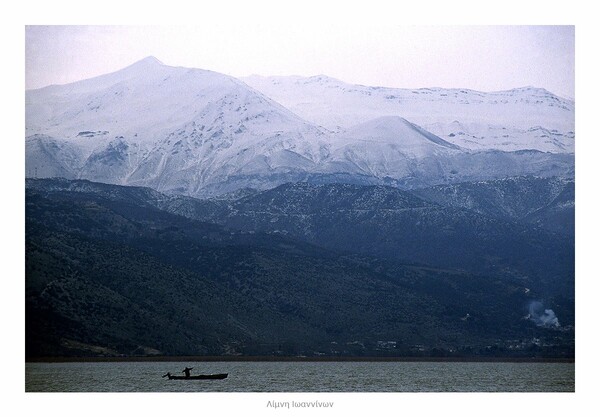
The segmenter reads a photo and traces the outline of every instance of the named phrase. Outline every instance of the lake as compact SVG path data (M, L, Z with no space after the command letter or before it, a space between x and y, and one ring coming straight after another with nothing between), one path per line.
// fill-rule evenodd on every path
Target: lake
M575 363L480 362L229 362L76 362L54 363L26 363L25 392L575 392ZM182 376L181 370L186 366L193 367L192 374L229 373L228 379L220 380L170 380L161 377L167 372Z

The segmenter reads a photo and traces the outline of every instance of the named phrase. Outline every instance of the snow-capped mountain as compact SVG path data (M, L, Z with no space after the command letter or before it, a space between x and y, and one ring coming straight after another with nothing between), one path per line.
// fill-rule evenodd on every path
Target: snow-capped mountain
M353 85L325 76L304 77L292 76L276 76L272 77L250 76L242 79L248 84L284 105L307 120L335 131L343 131L357 124L382 116L401 116L452 143L471 150L497 150L510 151L532 149L545 152L564 153L574 153L574 102L557 96L544 89L528 87L496 92L482 92L466 89L423 88L419 89L406 89Z
M66 85L52 86L26 92L26 176L79 178L114 184L147 186L160 191L198 196L223 194L243 188L267 189L286 182L298 181L329 182L340 181L413 187L476 179L489 179L514 175L573 175L573 155L567 152L570 145L562 139L559 129L570 128L572 109L567 103L556 109L543 105L521 104L532 108L529 114L516 113L515 106L496 105L495 125L500 130L524 129L532 135L552 136L564 149L553 148L551 154L537 151L501 152L478 142L482 146L468 146L467 140L455 140L477 133L477 116L487 123L492 119L482 117L494 106L487 101L462 104L454 97L434 100L413 100L413 107L406 105L407 98L396 99L396 106L379 107L378 101L361 101L360 96L380 95L379 89L366 87L344 90L328 78L312 80L305 91L298 79L292 89L261 92L236 78L206 70L167 66L151 56L117 72ZM449 122L457 114L445 114L456 107L471 118ZM519 101L535 100L539 91L521 91ZM425 129L424 122L440 131L447 128L453 132L439 136ZM481 93L467 92L465 97L473 100ZM330 121L346 120L343 129ZM306 101L305 111L296 102L299 98ZM530 128L524 119L534 121L538 127ZM538 149L532 145L516 149ZM318 92L322 97L311 97Z
M27 151L28 171L37 168L39 177L58 174L120 184L144 185L159 189L193 194L201 187L235 176L249 176L267 171L273 173L305 170L318 163L327 153L323 130L301 119L283 107L234 78L209 71L165 66L153 58L147 58L121 71L92 79L62 86L54 86L26 92ZM68 161L64 161L64 153L69 155Z

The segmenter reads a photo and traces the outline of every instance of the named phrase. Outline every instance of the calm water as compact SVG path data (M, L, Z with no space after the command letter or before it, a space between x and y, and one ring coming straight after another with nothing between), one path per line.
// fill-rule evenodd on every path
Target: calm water
M26 392L33 392L444 392L448 391L475 392L573 392L575 388L575 363L483 363L403 362L209 362L205 363L181 362L100 362L96 363L26 363ZM185 366L193 367L192 375L200 373L229 373L229 378L222 380L199 380L193 381L171 380L161 378L165 373L180 374Z

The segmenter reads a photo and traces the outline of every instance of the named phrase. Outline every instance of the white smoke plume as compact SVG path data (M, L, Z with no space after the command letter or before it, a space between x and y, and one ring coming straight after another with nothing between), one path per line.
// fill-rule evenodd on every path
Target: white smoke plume
M546 327L560 327L560 324L558 318L552 309L545 309L542 303L538 301L532 301L529 306L529 317L536 325Z

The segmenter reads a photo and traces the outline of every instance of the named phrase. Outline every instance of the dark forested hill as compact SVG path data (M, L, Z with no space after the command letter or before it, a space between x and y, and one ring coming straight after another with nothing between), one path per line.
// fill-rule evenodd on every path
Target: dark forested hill
M531 224L570 236L574 235L575 203L575 186L574 179L525 177L516 177L496 180L483 181L437 186L414 191L415 194L426 200L440 204L447 207L459 207L475 211L482 214Z
M26 201L26 344L28 357L51 355L130 355L134 354L199 355L243 354L328 355L420 355L425 354L572 355L574 308L570 289L573 284L571 248L567 242L544 232L456 208L448 209L407 193L381 187L287 185L262 193L248 193L238 199L202 201L163 195L147 189L62 180L28 180ZM449 262L460 255L482 260L484 267L465 262ZM557 321L543 320L544 308L556 315ZM532 260L530 264L519 264L519 253ZM541 301L543 310L530 307Z
M220 209L214 209L208 201L200 203L202 208L186 214L198 219L217 223L234 230L259 231L279 234L327 248L400 261L461 269L479 273L512 277L526 285L534 285L531 280L553 293L559 292L573 296L574 250L572 239L568 235L552 231L528 222L489 212L482 213L465 207L424 200L413 193L390 187L337 184L316 185L298 183L284 185L221 205ZM538 204L527 215L537 214L546 219L541 212L545 206Z

